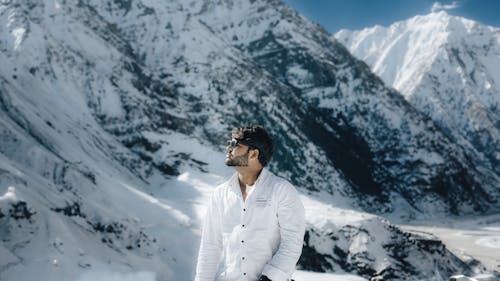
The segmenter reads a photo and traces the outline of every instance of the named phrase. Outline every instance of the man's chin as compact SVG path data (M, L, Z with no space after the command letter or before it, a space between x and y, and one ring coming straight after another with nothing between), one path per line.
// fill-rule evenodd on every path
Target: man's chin
M240 166L239 164L232 161L225 161L226 166L232 167L239 166Z
M226 166L233 167L238 167L247 166L249 165L244 165L241 163L228 158L226 158L225 162Z

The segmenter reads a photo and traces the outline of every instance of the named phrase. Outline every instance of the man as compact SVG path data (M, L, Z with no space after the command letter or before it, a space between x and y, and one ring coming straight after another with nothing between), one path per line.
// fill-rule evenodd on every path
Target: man
M195 281L258 281L284 281L289 280L301 253L305 228L304 209L296 190L289 182L272 174L265 168L271 157L273 150L273 143L269 135L263 127L254 125L232 129L231 139L226 148L227 153L225 164L235 169L236 173L226 182L217 187L211 197L204 222L196 272Z

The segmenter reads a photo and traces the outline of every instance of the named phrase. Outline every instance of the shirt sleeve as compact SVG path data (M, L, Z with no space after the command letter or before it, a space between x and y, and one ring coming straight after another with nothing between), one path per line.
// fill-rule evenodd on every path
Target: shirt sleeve
M285 281L289 279L293 272L301 254L303 245L303 241L305 230L305 213L303 205L299 197L298 193L292 185L287 184L286 188L284 188L279 196L280 200L278 204L278 220L281 238L279 247L277 251L270 261L264 267L262 274L266 276L273 281Z
M216 192L213 193L203 221L201 242L197 261L195 281L214 281L216 276L222 252L222 228L218 202Z

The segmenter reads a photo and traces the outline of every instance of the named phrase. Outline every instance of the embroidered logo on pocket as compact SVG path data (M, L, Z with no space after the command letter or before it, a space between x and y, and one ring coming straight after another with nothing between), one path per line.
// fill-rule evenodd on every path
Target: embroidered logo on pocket
M257 207L263 207L267 206L270 202L270 200L266 198L262 197L258 197L260 198L256 198L255 202Z

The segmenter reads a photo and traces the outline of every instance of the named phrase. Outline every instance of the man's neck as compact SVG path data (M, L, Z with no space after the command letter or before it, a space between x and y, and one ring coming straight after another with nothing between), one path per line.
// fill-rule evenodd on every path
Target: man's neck
M255 170L239 170L238 173L238 177L239 181L240 189L242 193L243 201L246 201L247 195L248 195L247 190L247 186L252 185L254 185L256 181L262 170L262 168Z
M247 185L253 185L257 179L260 174L262 170L262 168L255 170L242 170L238 171L238 176L239 182L241 187L245 187Z

